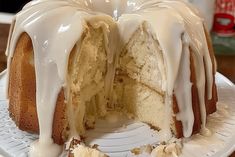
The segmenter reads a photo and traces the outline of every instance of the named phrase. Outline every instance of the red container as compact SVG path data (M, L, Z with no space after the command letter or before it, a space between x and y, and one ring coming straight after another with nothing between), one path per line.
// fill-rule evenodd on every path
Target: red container
M235 35L235 0L216 0L216 6L214 20L214 24L213 31L217 33L218 35L223 36L231 36Z

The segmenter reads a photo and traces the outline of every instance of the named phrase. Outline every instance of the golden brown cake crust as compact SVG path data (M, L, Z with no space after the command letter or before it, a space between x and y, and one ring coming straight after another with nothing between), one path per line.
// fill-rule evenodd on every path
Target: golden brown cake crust
M9 80L9 110L10 116L15 122L18 127L22 130L27 131L33 133L39 133L39 128L38 121L36 109L36 86L35 69L31 62L33 58L33 50L32 43L29 36L24 32L20 37L15 50L14 55L12 59L10 67ZM58 96L57 103L54 116L53 131L53 137L54 141L58 144L63 144L64 142L63 137L63 133L66 125L65 114L64 92L62 90Z

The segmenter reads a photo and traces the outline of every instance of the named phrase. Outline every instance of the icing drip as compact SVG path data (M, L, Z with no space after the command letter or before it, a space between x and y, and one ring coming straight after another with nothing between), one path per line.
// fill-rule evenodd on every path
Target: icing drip
M117 25L111 25L109 28L104 30L106 36L105 37L105 46L108 60L107 61L107 73L105 77L105 92L106 98L110 101L108 102L108 106L110 109L114 109L113 98L113 84L115 75L115 71L117 64L117 58L119 55L119 53L117 49L115 48L119 45L120 41Z
M33 44L36 75L36 96L37 110L40 129L39 141L31 148L30 156L36 156L44 153L48 149L53 149L51 156L58 156L60 149L58 149L51 138L52 132L52 127L55 107L58 94L62 87L66 84L65 80L68 58L69 54L76 42L81 36L83 29L81 14L75 14L76 10L72 7L63 5L69 2L62 1L58 1L58 5L54 5L54 3L42 3L34 4L38 11L36 13L34 9L26 9L19 13L16 18L16 26L13 32L8 56L13 56L15 45L21 33L26 32L31 38ZM62 41L70 41L68 42L60 42ZM62 5L64 7L58 7ZM47 88L52 87L54 88Z
M176 119L182 122L183 127L183 131L184 137L189 137L191 136L194 122L194 116L192 108L192 96L191 92L192 84L190 80L190 73L191 75L190 68L190 61L189 40L187 35L185 34L182 36L183 40L183 47L181 59L178 76L176 82L174 89L175 92L174 93L176 97L180 112L180 113L176 115ZM186 118L185 116L186 114Z
M29 152L29 157L44 157L48 156L49 153L51 157L58 157L62 151L61 147L55 144L54 144L52 139L50 140L47 139L47 141L36 141L35 143L31 144L31 146Z
M190 54L189 49L192 49L191 54L195 61L197 87L199 95L200 107L202 123L202 132L207 132L205 125L206 121L205 92L207 92L208 99L211 99L212 95L213 76L211 59L208 50L208 46L204 32L203 21L200 17L199 13L189 5L182 1L172 0L151 0L147 1L141 0L137 2L133 0L126 0L120 1L114 0L109 3L105 1L87 0L77 0L76 2L68 0L39 0L28 3L23 9L14 19L6 52L8 56L8 70L16 45L21 34L25 31L30 37L33 44L36 75L36 100L40 131L39 141L32 146L30 155L35 156L41 152L46 152L51 149L50 156L57 156L60 150L53 142L51 138L52 132L53 117L58 93L61 89L67 85L67 69L68 59L71 51L74 46L80 39L84 29L84 25L91 16L97 15L93 22L89 21L94 27L102 27L105 35L105 46L108 57L108 68L105 83L106 96L111 98L112 93L113 81L118 57L123 47L142 23L147 22L149 29L149 33L158 41L164 56L164 62L166 70L166 83L163 83L162 89L165 91L165 126L162 131L164 135L164 140L168 140L172 136L170 130L172 115L172 98L175 93L180 111L176 116L177 120L182 121L183 127L183 133L185 137L189 137L192 133L194 118L192 110L192 103L190 75ZM114 20L109 22L111 15ZM207 87L204 86L207 82ZM119 42L119 35L121 40Z
M162 131L165 133L163 140L169 140L171 137L171 133L170 126L172 115L172 99L174 87L178 73L180 60L182 53L182 44L181 37L183 33L184 30L183 19L172 11L171 11L167 9L165 11L163 10L155 13L157 14L156 18L163 22L159 23L155 23L151 26L158 25L159 25L159 30L156 29L158 28L153 28L156 33L159 43L162 49L166 66L167 72L166 70L167 76L167 83L165 99L165 113L166 117L164 121L165 126ZM151 16L149 15L144 15L147 16ZM166 17L170 17L171 18L166 18Z
M196 13L191 11L191 7L187 6L184 10L180 9L184 3L175 1L172 4L172 1L166 1L166 4L168 4L168 7L173 8L185 19L185 26L190 38L191 42L190 41L190 46L193 50L193 54L196 61L195 60L196 74L196 79L199 96L202 125L202 130L205 130L206 118L205 97L205 89L207 89L207 99L211 99L212 97L212 91L213 77L212 64L208 47L205 35L205 33L200 33L205 31L204 30L203 21ZM207 81L207 88L205 85ZM206 74L206 77L203 76ZM192 14L187 14L190 13Z

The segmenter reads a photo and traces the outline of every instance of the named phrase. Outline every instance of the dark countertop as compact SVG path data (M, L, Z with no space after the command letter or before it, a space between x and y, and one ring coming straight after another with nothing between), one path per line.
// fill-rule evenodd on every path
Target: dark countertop
M235 83L235 55L216 55L216 57L218 65L218 71L227 77L232 81ZM5 52L7 41L10 25L8 24L0 24L0 71L4 70L6 67L6 61ZM235 157L235 153L234 153L229 157Z

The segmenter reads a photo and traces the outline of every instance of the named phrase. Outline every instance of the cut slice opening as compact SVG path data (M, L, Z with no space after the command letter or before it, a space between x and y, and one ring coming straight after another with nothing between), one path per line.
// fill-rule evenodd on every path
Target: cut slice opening
M68 87L67 101L68 107L67 111L70 127L70 132L71 136L84 135L86 129L90 129L94 128L95 121L100 118L104 118L109 111L118 111L129 115L133 115L133 118L152 125L155 128L159 130L163 127L164 119L164 109L165 111L164 98L165 72L162 52L158 44L147 30L145 23L137 30L128 43L124 46L123 50L119 56L112 61L114 65L117 58L118 62L117 67L112 66L116 72L113 86L112 105L109 106L110 101L108 97L105 93L105 80L108 70L108 66L105 36L102 27L95 28L88 24L81 39L74 48L70 56L68 71ZM172 126L173 128L173 119L170 119Z

